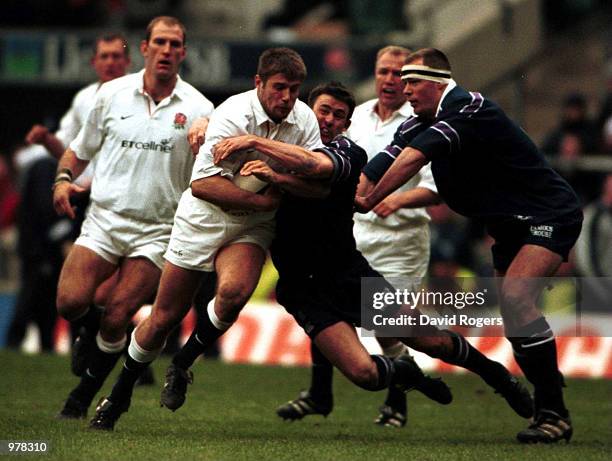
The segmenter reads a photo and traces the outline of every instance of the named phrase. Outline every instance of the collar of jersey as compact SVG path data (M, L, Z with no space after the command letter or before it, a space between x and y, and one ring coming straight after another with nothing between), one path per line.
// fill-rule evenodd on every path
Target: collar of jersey
M457 84L455 80L451 78L449 83L447 85L440 99L438 107L436 112L436 116L437 118L442 108L442 105L444 100L449 93L456 87L457 87Z
M399 114L403 118L407 118L413 116L414 114L412 110L412 107L407 100L398 110L393 113L395 118L395 114ZM377 97L369 101L370 105L369 105L368 109L372 116L380 120L380 118L376 112L376 108L378 101Z
M177 80L174 88L171 94L170 93L170 98L176 96L183 100L188 99L188 95L185 91L184 82L181 77L177 73ZM135 93L140 94L144 94L144 74L145 70L143 69L137 73L137 78L138 84L135 90Z

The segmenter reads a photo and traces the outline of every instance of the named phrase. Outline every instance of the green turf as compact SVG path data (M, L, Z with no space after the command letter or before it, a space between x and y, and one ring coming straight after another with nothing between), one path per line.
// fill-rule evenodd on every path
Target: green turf
M455 401L449 406L439 406L417 393L409 394L409 424L402 430L377 427L371 423L384 394L361 391L336 374L336 406L329 418L311 417L301 422L283 423L273 412L277 405L294 396L309 383L307 369L229 365L215 362L198 362L194 368L195 384L191 386L185 406L174 414L158 406L160 385L136 389L130 411L122 417L112 434L87 430L85 421L59 421L53 418L76 379L68 373L68 358L48 355L27 356L0 350L0 439L48 440L51 453L14 459L103 460L190 460L194 459L261 460L446 460L612 460L612 380L568 380L567 397L575 427L574 440L553 446L522 446L515 442L515 434L527 424L509 409L501 398L495 395L473 376L444 376L454 393ZM159 382L168 360L162 358L154 366ZM110 383L102 391L108 393Z

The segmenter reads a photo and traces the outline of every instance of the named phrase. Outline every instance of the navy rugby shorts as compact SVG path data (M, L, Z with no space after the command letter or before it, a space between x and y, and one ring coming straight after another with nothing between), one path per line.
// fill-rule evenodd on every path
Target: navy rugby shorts
M569 253L579 236L581 230L583 217L581 209L570 214L554 218L548 221L535 224L514 218L507 218L491 220L487 224L487 232L496 240L492 248L494 269L505 273L523 245L538 245L558 254L567 262Z
M290 280L281 276L278 282L276 290L277 301L290 313L309 336L312 340L323 330L339 322L344 321L355 326L361 326L361 277L382 277L378 272L371 268L364 258L363 260L349 269L333 274L306 276Z

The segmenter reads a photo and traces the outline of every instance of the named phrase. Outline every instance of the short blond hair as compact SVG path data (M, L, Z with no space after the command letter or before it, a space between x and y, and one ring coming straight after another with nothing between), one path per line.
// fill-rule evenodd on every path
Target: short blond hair
M376 58L376 62L378 62L382 56L386 54L390 54L393 56L402 56L406 58L413 52L409 49L401 46L393 45L389 45L380 49L377 53Z
M172 27L173 26L177 26L181 29L183 36L183 47L186 43L186 29L184 25L180 20L175 17L169 16L159 16L152 19L149 23L146 29L145 37L145 41L148 43L150 40L152 33L154 27L160 22Z

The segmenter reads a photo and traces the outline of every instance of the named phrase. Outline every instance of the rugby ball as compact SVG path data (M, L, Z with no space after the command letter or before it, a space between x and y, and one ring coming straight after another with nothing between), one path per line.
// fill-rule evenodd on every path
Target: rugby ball
M234 176L232 182L239 188L255 193L257 193L269 185L268 183L259 179L253 175L244 176L240 174L240 170L243 165L249 161L254 160L266 160L268 158L254 149L249 149L237 152L234 154L229 162L229 168L234 171ZM225 161L220 164L223 165Z
M234 177L232 182L238 187L244 190L251 191L249 192L257 193L270 184L266 182L259 179L253 175L244 176L237 172Z

